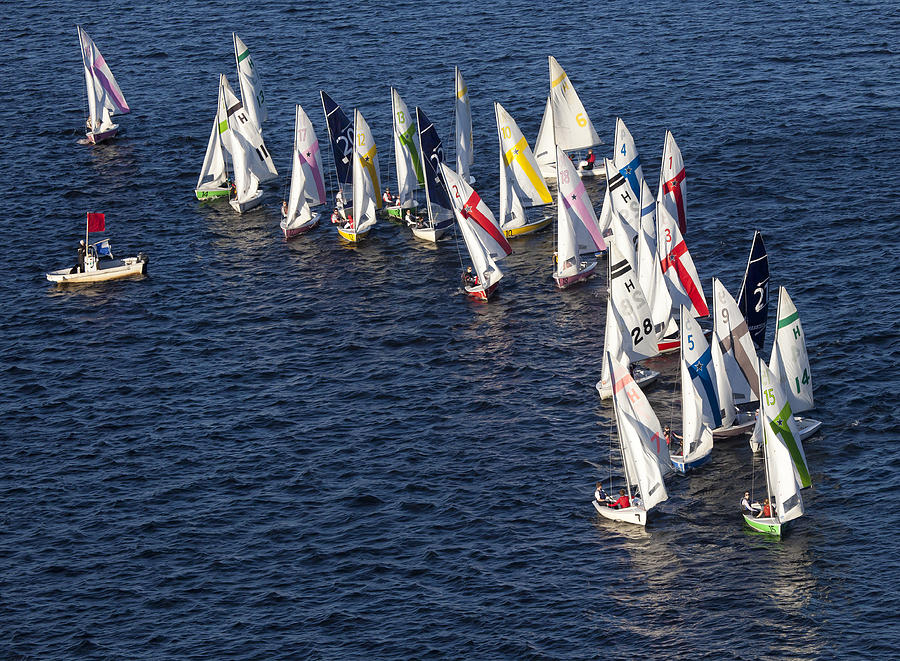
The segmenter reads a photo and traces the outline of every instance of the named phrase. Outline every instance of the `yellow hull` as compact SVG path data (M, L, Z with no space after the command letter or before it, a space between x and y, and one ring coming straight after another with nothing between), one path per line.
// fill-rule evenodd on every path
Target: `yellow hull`
M345 240L352 243L357 243L368 236L370 230L368 229L360 233L355 232L355 231L338 227L337 230L340 237Z
M541 220L515 228L504 230L504 236L507 238L515 238L535 232L545 228L552 222L552 218L542 218Z

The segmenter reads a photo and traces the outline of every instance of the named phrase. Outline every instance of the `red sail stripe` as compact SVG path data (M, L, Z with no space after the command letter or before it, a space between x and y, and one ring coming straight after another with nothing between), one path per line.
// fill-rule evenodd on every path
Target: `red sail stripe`
M683 240L677 244L667 256L661 260L661 266L664 273L670 267L674 269L686 292L698 313L702 316L708 316L709 311L703 296L697 288L686 268L680 261L680 257L688 252L686 244Z
M675 199L677 207L679 228L683 235L686 233L686 217L683 198L680 183L685 179L686 171L683 167L680 172L664 183L663 190L665 194L672 193Z
M481 199L477 192L473 190L463 207L463 213L465 217L475 220L505 251L507 255L512 254L512 248L497 226L486 217L477 207L481 203Z

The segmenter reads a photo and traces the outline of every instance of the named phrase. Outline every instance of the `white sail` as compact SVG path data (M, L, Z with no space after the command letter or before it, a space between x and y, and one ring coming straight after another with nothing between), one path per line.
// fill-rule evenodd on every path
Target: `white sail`
M812 485L802 446L790 410L790 406L774 374L770 372L763 362L759 361L758 368L760 375L759 387L762 394L760 412L760 417L764 434L764 446L767 480L770 495L774 498L777 515L781 523L803 515L803 507L800 489Z
M265 146L261 134L244 107L233 91L225 75L223 73L220 77L220 86L224 95L224 102L230 128L236 133L242 136L251 149L248 159L249 168L256 176L261 183L275 178L278 174L271 157ZM227 142L224 148L228 149Z
M727 372L721 345L721 339L715 327L712 332L710 343L712 362L716 377L716 389L722 423L722 427L727 429L733 426L736 418L736 411L731 386Z
M467 181L471 181L471 167L474 162L473 133L471 111L467 87L459 69L455 66L455 105L456 127L455 136L457 173Z
M91 39L81 27L77 26L78 35L81 48L88 100L90 123L90 129L95 130L101 129L101 125L111 125L110 115L115 113L122 114L130 113L130 109L113 75L99 50ZM104 109L109 113L104 115Z
M698 322L687 313L682 305L680 317L681 322L680 335L681 339L680 346L681 359L685 363L690 374L692 385L700 397L702 406L702 422L714 429L720 427L722 423L717 391L717 378L712 360L712 351Z
M606 357L611 366L616 418L626 472L630 483L637 484L644 509L648 510L668 498L662 474L671 468L671 461L659 421L643 392L634 381L627 367L610 355Z
M606 243L602 235L594 209L583 182L577 173L570 159L561 149L555 148L557 163L558 206L563 206L573 225L577 251L576 256L579 254L592 253L606 249ZM562 209L558 213L563 214Z
M396 89L391 87L393 123L393 132L395 165L398 184L397 195L403 208L410 208L414 199L414 191L424 184L421 161L415 139L416 133L416 126L414 117L410 115L407 105Z
M704 422L702 412L703 404L702 399L691 377L689 366L686 360L680 359L680 366L682 423L682 444L683 460L685 465L708 454L712 450L713 442L713 436L712 431L708 424Z
M301 106L297 105L295 111L295 157L298 158L304 172L304 184L303 193L310 206L322 205L326 202L322 157L319 143L310 119Z
M452 205L458 220L460 216L469 221L467 227L476 237L489 256L494 260L500 260L512 253L512 249L489 207L469 183L445 164L441 163L440 168L447 191L448 198Z
M580 260L580 252L576 235L575 224L580 222L573 210L567 203L565 196L560 191L557 207L557 236L556 275L561 278L578 273ZM564 153L561 158L568 160Z
M377 209L376 204L380 196L376 195L376 190L371 179L369 163L364 162L363 158L358 152L354 155L352 176L353 196L353 217L354 221L353 228L357 233L362 233L375 225L377 218Z
M617 117L614 141L613 156L614 169L627 183L632 195L637 199L641 194L641 188L644 178L640 157L632 135L622 119Z
M664 206L657 206L657 253L673 304L686 306L694 317L706 317L709 313L700 279L690 253L678 227L677 221L669 214Z
M666 130L657 199L658 204L664 206L669 214L676 219L683 235L686 231L686 172L681 152L670 131Z
M310 205L305 195L306 189L306 178L304 170L304 162L299 151L295 148L293 153L292 174L288 201L287 214L283 224L284 228L289 230L307 223L312 217Z
M355 150L362 160L364 166L368 172L371 183L375 191L380 191L380 172L377 155L377 147L371 131L361 112L357 109L354 114ZM376 208L380 209L383 205L381 195L377 193L375 201Z
M538 134L535 142L534 153L537 164L538 163L541 174L544 178L553 178L556 174L555 170L556 166L555 151L557 146L554 140L553 129L552 109L549 95L546 101L545 108Z
M596 131L566 73L553 56L549 56L550 88L550 95L555 143L565 151L583 149L599 144L600 140Z
M714 318L714 328L720 340L723 357L734 400L736 404L753 402L759 400L757 361L756 349L748 330L747 325L736 302L718 278L713 278L713 292L715 313Z
M637 262L637 253L638 233L640 229L640 213L639 198L631 193L623 179L619 177L620 186L615 187L615 169L611 159L604 159L610 196L610 209L609 228L616 241L618 250L626 257L634 269Z
M227 179L227 171L222 144L221 133L227 129L227 119L223 102L223 96L220 91L218 95L217 112L212 127L196 188L205 190L221 188Z
M267 114L264 95L258 74L249 53L249 49L237 35L233 32L233 40L234 50L242 101L251 120L261 135L262 129L262 123L267 120Z
M485 290L497 283L504 275L494 259L481 241L476 230L476 225L473 220L462 215L455 207L454 212L479 281L483 286Z
M805 343L805 338L797 309L784 287L779 287L776 332L769 367L779 378L785 387L792 411L796 414L814 408L813 386L809 361Z
M251 171L248 156L252 152L252 148L240 132L230 131L231 154L234 168L234 178L236 193L236 199L238 203L245 203L257 195L259 188L259 181L255 174Z
M552 197L540 172L532 151L513 118L500 104L495 102L494 107L500 145L501 163L501 184L501 226L505 228L518 227L525 224L524 211L519 218L518 210L514 206L513 197L518 198L519 207L527 207L543 205L552 202ZM511 211L517 213L514 217Z
M636 268L640 284L651 310L651 314L657 333L657 338L660 339L674 330L672 311L672 301L657 255L656 220L654 207L654 213L646 213L641 215L641 223L637 246L637 261ZM646 199L642 195L641 203Z

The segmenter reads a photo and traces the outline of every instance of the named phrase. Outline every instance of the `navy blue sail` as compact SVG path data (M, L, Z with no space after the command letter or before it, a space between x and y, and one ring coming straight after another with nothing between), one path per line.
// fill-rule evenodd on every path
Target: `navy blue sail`
M331 145L334 163L339 185L342 188L352 182L352 159L354 139L354 129L352 121L348 118L339 105L325 92L320 92Z
M429 205L436 205L452 213L452 205L448 197L440 175L440 164L444 162L444 152L442 143L433 124L421 109L416 107L416 115L420 146L420 152L423 163L423 170L427 197Z
M757 349L761 349L765 342L766 327L768 314L769 298L768 294L769 276L768 258L761 234L758 230L755 232L748 262L738 300L739 308L747 323L749 332Z

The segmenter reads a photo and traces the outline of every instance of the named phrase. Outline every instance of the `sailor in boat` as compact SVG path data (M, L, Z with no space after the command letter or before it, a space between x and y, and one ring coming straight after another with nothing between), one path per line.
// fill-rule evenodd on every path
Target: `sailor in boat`
M773 512L774 508L770 506L770 502L768 498L766 498L760 511L756 513L756 518L770 518L773 516Z
M404 221L406 222L408 226L412 226L414 224L414 220L412 216L411 212L408 208L404 217Z
M471 287L476 287L478 284L478 278L477 274L473 271L470 265L466 270L463 275L463 279L466 286Z
M283 200L281 208L281 214L283 218L287 218L287 212L288 208L287 201Z
M334 224L338 224L341 222L341 218L337 208L333 208L333 212L331 215L331 222Z
M77 253L76 264L71 273L77 273L84 272L85 255L86 253L85 241L82 238L77 249Z
M596 157L592 150L589 149L587 158L582 165L584 170L593 170L596 158Z
M342 225L342 229L353 230L354 224L352 214L347 214L346 220L344 224Z
M343 210L345 206L345 202L343 194L340 188L335 195L335 204L338 209Z
M677 454L679 454L675 451L678 446L672 446L672 440L680 441L684 438L674 433L669 426L666 426L663 431L667 446L669 446L670 452L674 452Z
M597 482L594 497L596 501L602 504L607 504L613 502L611 497L606 493L602 486L602 482Z
M386 188L383 197L383 203L387 206L392 206L395 204L395 200L392 195L389 188ZM399 202L399 198L397 198L397 202Z
M229 192L229 199L231 200L236 199L237 194L236 185L234 181L230 181Z
M625 489L619 489L619 498L614 502L607 502L607 506L616 509L622 509L627 508L631 506L628 496L626 494Z
M750 495L749 491L745 491L741 500L741 509L743 514L750 516L758 516L758 515L762 508L758 502L750 503Z

